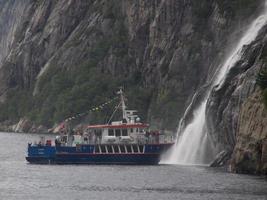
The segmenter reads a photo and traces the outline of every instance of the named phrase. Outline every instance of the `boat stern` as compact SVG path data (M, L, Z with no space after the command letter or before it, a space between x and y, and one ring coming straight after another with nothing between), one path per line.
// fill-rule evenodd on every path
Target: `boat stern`
M53 163L55 156L56 150L54 146L46 145L36 145L28 144L28 146L26 160L30 163L42 164Z

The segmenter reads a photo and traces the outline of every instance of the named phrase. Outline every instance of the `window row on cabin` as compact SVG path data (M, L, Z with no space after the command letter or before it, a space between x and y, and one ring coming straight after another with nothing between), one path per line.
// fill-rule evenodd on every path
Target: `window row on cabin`
M114 136L118 137L123 136L128 136L128 134L127 129L109 129L108 132L108 136Z
M123 136L128 136L128 132L127 129L109 129L108 132L108 136L114 136L118 137ZM138 128L137 127L135 131L138 133L139 131L142 132L143 132L143 130ZM134 132L134 128L129 129L131 134L132 133Z

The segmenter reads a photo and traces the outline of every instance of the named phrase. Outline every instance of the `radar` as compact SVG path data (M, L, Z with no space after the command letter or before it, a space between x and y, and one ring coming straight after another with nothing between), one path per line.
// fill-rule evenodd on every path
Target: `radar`
M138 117L136 118L136 122L140 122L141 119Z

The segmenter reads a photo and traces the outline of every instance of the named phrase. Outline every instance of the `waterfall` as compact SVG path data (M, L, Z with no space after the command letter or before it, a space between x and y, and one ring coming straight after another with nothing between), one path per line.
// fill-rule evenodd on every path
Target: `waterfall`
M190 123L186 125L186 127L181 127L183 123L181 123L185 117L186 113L179 123L177 134L178 138L174 147L166 159L162 161L163 163L174 164L207 164L207 161L205 160L206 154L206 147L208 143L208 138L206 126L206 108L209 97L213 88L217 89L221 87L230 68L232 68L235 64L241 58L242 54L242 50L245 45L248 45L254 41L262 27L267 23L267 14L266 3L265 5L265 9L263 13L253 21L243 35L240 40L235 47L227 57L217 71L207 92L205 97L199 105L193 112L193 117Z

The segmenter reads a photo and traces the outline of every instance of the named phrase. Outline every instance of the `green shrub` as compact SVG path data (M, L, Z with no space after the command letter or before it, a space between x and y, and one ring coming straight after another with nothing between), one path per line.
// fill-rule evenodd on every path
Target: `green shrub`
M128 100L129 108L137 108L140 112L145 114L141 117L145 119L151 93L142 87L142 76L140 72L135 72L131 74L116 74L116 77L112 76L102 65L103 61L112 48L113 55L117 57L121 64L133 63L128 56L128 31L124 24L124 18L117 13L118 8L115 3L107 3L107 8L103 11L106 18L112 18L112 27L111 36L99 33L97 39L92 46L89 51L90 58L79 65L70 68L66 68L55 65L49 67L38 80L38 91L33 97L33 88L27 91L16 88L12 90L8 93L8 100L4 103L0 104L0 121L9 120L16 121L21 117L26 116L37 123L45 125L49 127L65 119L87 111L91 108L107 101L114 96L119 86L124 86ZM100 112L90 113L90 119L92 123L101 122L106 122L111 114L117 102L114 102L110 107L106 107ZM111 6L111 10L107 9Z
M266 70L265 68L261 70L257 75L256 80L256 84L259 85L260 89L261 87L263 99L264 104L266 107L267 109L267 68Z
M267 70L265 69L264 69L260 71L257 76L256 81L257 85L259 85L263 91L266 87L267 89Z
M243 16L251 15L252 11L255 11L259 5L259 0L234 0L230 1L220 0L216 0L216 1L219 6L220 10L222 13L224 12L231 16L239 15L245 17Z
M263 95L263 101L266 108L267 108L267 87L265 90L264 88Z

